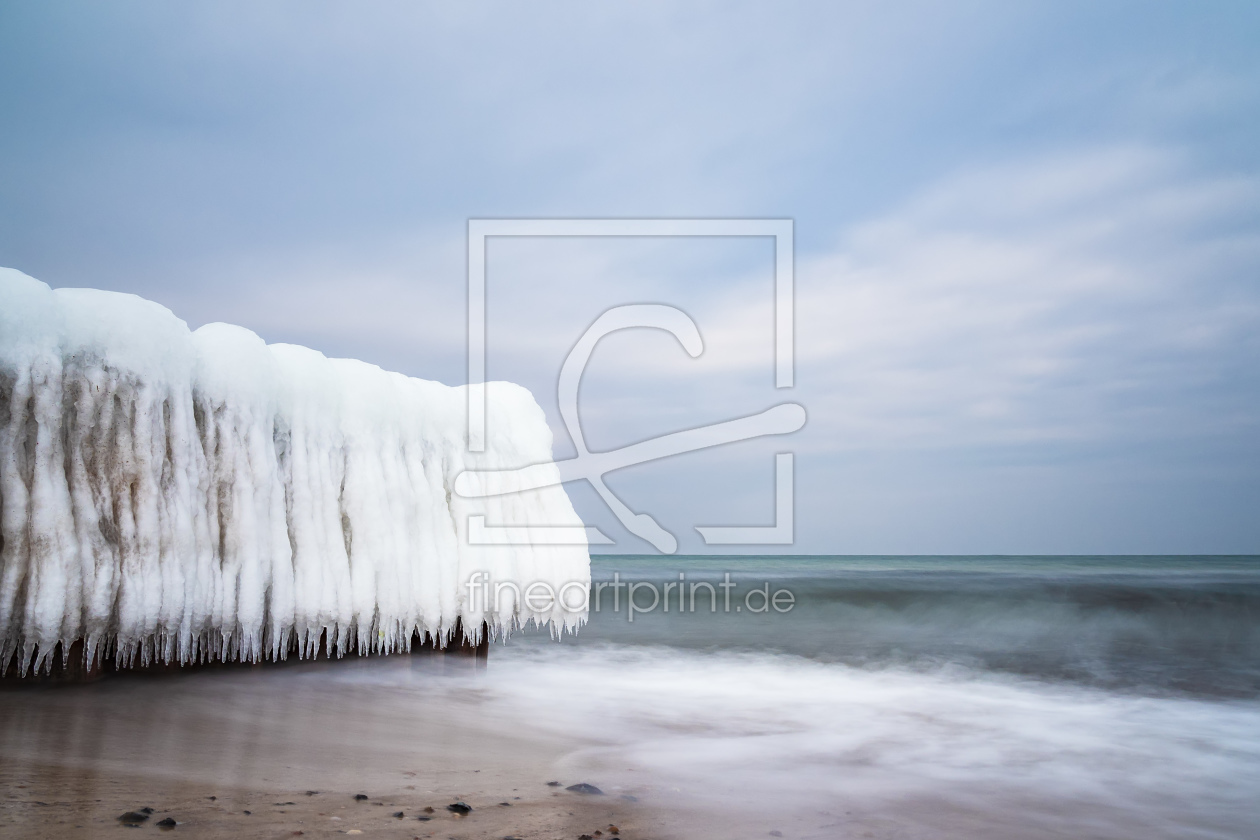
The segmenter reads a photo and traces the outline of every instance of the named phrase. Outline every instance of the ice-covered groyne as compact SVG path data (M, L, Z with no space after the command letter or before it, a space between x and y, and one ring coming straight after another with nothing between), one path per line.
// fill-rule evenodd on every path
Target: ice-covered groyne
M500 634L532 620L562 631L575 629L586 615L539 597L527 605L505 586L499 599L477 598L469 579L548 584L553 592L574 581L590 581L586 546L469 545L468 520L473 513L496 525L581 525L561 486L483 499L463 499L451 489L464 469L516 467L551 461L551 433L528 390L506 383L488 384L486 452L473 454L466 449L466 389L407 377L355 360L331 359L303 346L268 345L248 329L215 323L193 331L164 307L136 296L86 289L53 289L19 272L0 268L0 670L17 654L38 668L49 667L53 651L81 641L89 662L112 656L119 664L271 659L314 654L322 636L333 654L405 651L416 632L445 641L459 622L467 635Z

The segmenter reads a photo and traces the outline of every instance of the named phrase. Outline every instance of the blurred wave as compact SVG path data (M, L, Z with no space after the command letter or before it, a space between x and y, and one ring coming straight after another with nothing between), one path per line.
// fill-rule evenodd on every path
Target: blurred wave
M571 644L663 645L694 650L771 651L860 666L933 667L952 663L974 669L1123 690L1239 698L1260 696L1260 557L869 557L597 557L592 564L595 584L613 579L667 583L719 582L727 572L735 583L731 611L710 612L707 590L699 590L696 611L658 608L628 620L624 599L614 613L611 590L604 589L600 610ZM770 583L771 591L789 589L796 601L789 613L735 611L749 589ZM525 633L514 644L537 644L537 638Z

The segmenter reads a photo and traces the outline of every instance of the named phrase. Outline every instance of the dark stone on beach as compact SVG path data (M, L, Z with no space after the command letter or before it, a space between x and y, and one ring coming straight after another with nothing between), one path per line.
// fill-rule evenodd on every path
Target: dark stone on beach
M466 803L462 801L458 801L448 805L447 810L457 814L464 815L469 813L474 809Z
M167 817L162 820L157 822L156 825L163 830L170 830L176 827L179 824L173 818Z
M207 798L211 801L216 801L218 797L214 796L210 796Z
M291 802L279 802L273 804L278 807L294 805L297 803L289 801Z
M149 819L149 814L142 811L129 811L121 815L117 818L120 823L131 825L137 825Z
M400 819L404 818L405 815L403 811L399 811L392 814L393 817Z
M154 813L154 809L150 807L144 807L139 809L140 812L150 815Z
M578 840L593 840L592 836L588 834L579 835Z
M435 809L431 806L427 806L422 810L427 814L433 814Z
M310 796L318 795L320 791L311 790L305 791L305 795Z
M357 801L365 801L369 799L368 795L362 794L356 794L353 798Z
M244 810L243 813L245 815L252 815L252 811L248 810Z
M430 817L426 816L421 816L417 817L418 822L419 821L430 821L431 819Z
M547 786L557 787L561 786L562 783L558 781L551 781L547 782Z
M506 807L511 807L511 803L504 801L506 802L501 802L500 801L499 806Z
M603 795L603 791L593 785L586 783L579 783L567 787L566 790L583 794L594 795Z

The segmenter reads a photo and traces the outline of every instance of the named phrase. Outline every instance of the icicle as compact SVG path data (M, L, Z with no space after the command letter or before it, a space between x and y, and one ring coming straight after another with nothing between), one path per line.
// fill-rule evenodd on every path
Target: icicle
M121 666L234 659L252 662L317 656L323 636L329 656L407 651L414 633L450 645L457 622L469 643L479 643L484 620L494 640L529 622L550 626L556 638L586 620L560 606L537 614L520 602L503 614L469 603L468 579L474 570L515 585L589 583L589 559L585 546L470 546L467 537L468 516L480 513L495 525L580 525L565 492L557 485L511 499L463 499L448 492L459 472L472 468L507 468L551 461L551 438L541 411L526 390L503 382L487 385L489 445L485 454L465 451L467 390L390 373L359 361L331 359L303 347L267 344L246 329L215 323L192 332L166 309L134 296L87 290L54 290L18 272L0 268L0 658L46 671L79 640L86 665L112 660Z

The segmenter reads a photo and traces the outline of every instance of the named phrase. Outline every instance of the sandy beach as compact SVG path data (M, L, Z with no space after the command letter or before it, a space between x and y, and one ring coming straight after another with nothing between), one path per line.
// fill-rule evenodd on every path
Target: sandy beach
M509 788L507 800L469 773L453 773L444 790L420 791L418 785L397 785L363 801L346 791L309 792L276 788L210 786L137 775L82 772L55 765L27 764L20 772L6 761L1 780L7 791L0 813L6 836L31 838L132 837L139 831L158 831L207 838L264 837L322 837L358 835L394 838L555 837L610 836L615 826L625 837L639 836L633 804L612 796L599 798L571 793L529 791L525 797ZM136 826L117 819L125 813L143 813L145 807L154 812ZM474 809L465 816L450 812L446 806L462 800ZM173 827L162 825L166 819L176 820Z
M428 672L422 677L462 696L459 703L439 702L420 709L405 692L379 685L356 686L350 682L363 673L408 677L416 662L396 657L366 662L323 663L158 677L117 677L90 685L8 691L0 697L0 820L6 837L41 838L131 837L146 832L211 838L369 835L388 838L560 837L643 837L641 807L624 791L596 795L569 791L565 787L586 781L556 773L574 742L513 731L478 716L476 677ZM153 810L133 828L120 815ZM447 809L459 801L473 809L465 815Z
M716 651L611 643L617 627L607 622L571 645L524 637L492 650L486 671L442 657L381 657L146 676L115 676L87 685L11 690L0 694L0 836L19 838L110 838L165 834L199 838L368 837L502 840L726 840L730 838L1038 840L1065 836L1172 840L1187 836L1250 837L1260 751L1255 700L1103 688L951 666L859 666L776 652ZM697 618L676 636L699 642L704 625ZM135 828L117 818L152 808ZM465 816L447 809L458 801L472 807ZM586 782L603 794L567 790Z
M370 835L393 838L553 837L612 836L613 826L625 836L639 836L633 804L615 797L598 798L572 793L529 791L525 797L509 788L507 800L469 773L454 773L446 789L421 792L418 785L397 785L363 801L347 791L302 791L279 788L209 786L138 775L85 772L56 765L30 763L18 771L6 760L1 780L7 791L0 813L6 836L43 838L135 836L137 829L208 838ZM473 808L466 816L450 812L446 805L462 801ZM126 813L142 813L148 818L134 825L118 819ZM169 818L177 825L162 825Z

